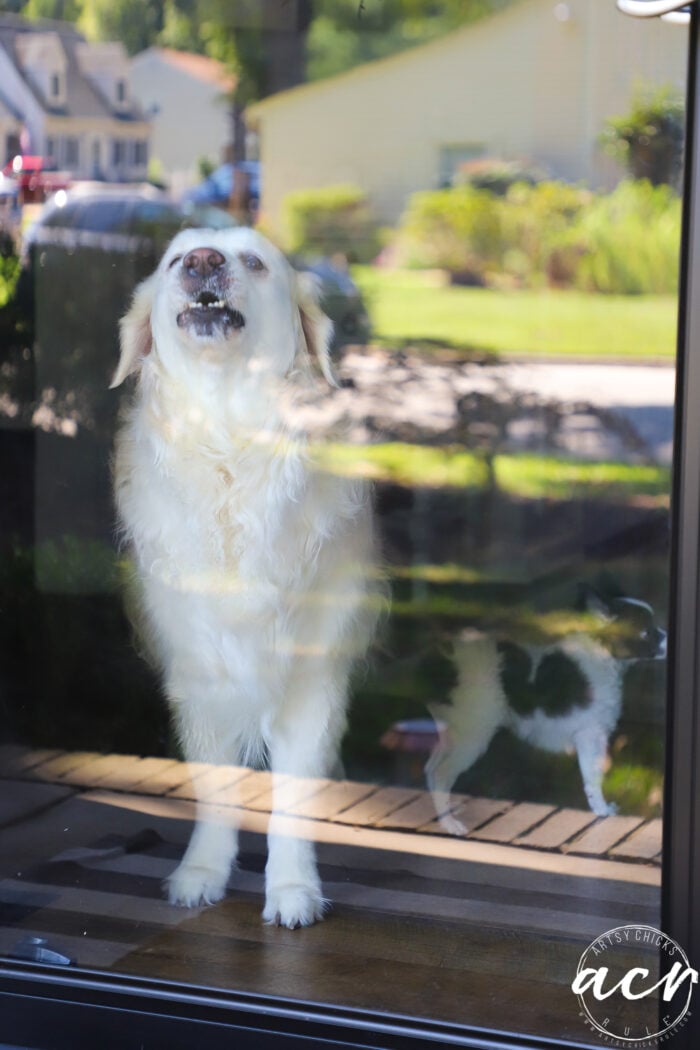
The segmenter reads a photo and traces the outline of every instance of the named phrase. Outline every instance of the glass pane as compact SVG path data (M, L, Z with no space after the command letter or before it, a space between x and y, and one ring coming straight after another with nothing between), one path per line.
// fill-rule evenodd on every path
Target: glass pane
M664 950L637 932L660 925L669 535L686 30L654 21L635 24L606 3L347 3L261 5L239 26L232 5L216 5L216 59L248 61L245 93L223 106L230 73L205 54L176 58L199 37L200 4L181 5L160 32L144 24L131 80L123 83L124 132L146 142L154 186L144 187L126 138L98 128L122 186L74 185L42 213L18 185L2 215L0 424L4 469L0 477L2 729L0 761L0 953L96 969L589 1043L657 1031L658 994L605 1000L571 989L579 967L609 966L611 982L643 965L655 982Z

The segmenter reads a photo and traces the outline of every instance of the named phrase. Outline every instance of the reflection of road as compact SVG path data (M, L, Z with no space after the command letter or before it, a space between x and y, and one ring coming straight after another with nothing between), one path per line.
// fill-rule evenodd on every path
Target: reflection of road
M670 462L672 453L673 413L675 390L675 368L671 367L632 364L564 363L518 363L499 365L499 372L513 389L531 391L543 398L572 402L582 401L616 412L630 421L657 460L664 463Z
M351 382L301 410L305 425L321 433L343 417L351 421L351 435L358 443L390 440L468 445L603 460L669 463L671 459L675 370L671 367L625 364L507 361L486 364L411 351L393 352L378 348L348 350L340 365L340 374Z

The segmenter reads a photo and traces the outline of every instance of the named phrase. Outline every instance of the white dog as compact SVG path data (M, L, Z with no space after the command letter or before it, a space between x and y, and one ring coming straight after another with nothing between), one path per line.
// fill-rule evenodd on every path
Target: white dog
M114 484L119 518L135 560L146 637L162 671L164 686L187 761L234 764L267 758L273 773L273 811L269 827L264 920L292 928L320 920L324 907L312 843L284 834L285 787L292 777L317 777L329 774L345 724L347 684L352 665L367 649L376 613L372 567L374 542L369 494L363 482L333 475L314 465L313 448L292 422L295 394L318 382L318 369L332 383L327 348L333 325L320 309L311 276L296 273L273 245L247 227L220 231L191 229L175 236L154 274L140 285L121 327L121 355L112 386L138 371L137 388L117 435ZM187 907L222 899L238 846L235 828L214 822L199 799L194 832L182 862L167 882L170 901Z

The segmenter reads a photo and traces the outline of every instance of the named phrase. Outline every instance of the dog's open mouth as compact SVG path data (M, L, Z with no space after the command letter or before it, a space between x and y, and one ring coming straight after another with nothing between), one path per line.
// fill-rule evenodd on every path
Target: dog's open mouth
M186 307L177 316L178 328L192 327L198 335L212 335L217 328L226 333L230 330L239 330L245 326L245 319L241 312L233 308L222 299L218 298L212 292L203 291L193 300L187 303Z

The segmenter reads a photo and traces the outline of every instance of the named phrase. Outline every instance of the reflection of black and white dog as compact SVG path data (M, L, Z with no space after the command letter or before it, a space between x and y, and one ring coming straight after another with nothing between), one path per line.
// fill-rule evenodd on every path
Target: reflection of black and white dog
M666 634L655 625L653 609L645 603L625 596L607 600L590 588L581 588L587 609L601 621L603 629L593 635L578 632L548 646L527 647L468 630L455 640L454 653L458 679L450 697L452 704L433 704L430 710L441 729L439 739L426 765L426 776L443 828L454 834L465 834L464 825L448 813L450 791L459 774L467 770L485 752L499 727L507 727L523 740L551 752L576 751L586 796L592 811L601 816L615 813L615 807L606 803L601 789L609 738L621 714L623 673L628 665L642 659L663 659L666 654Z

